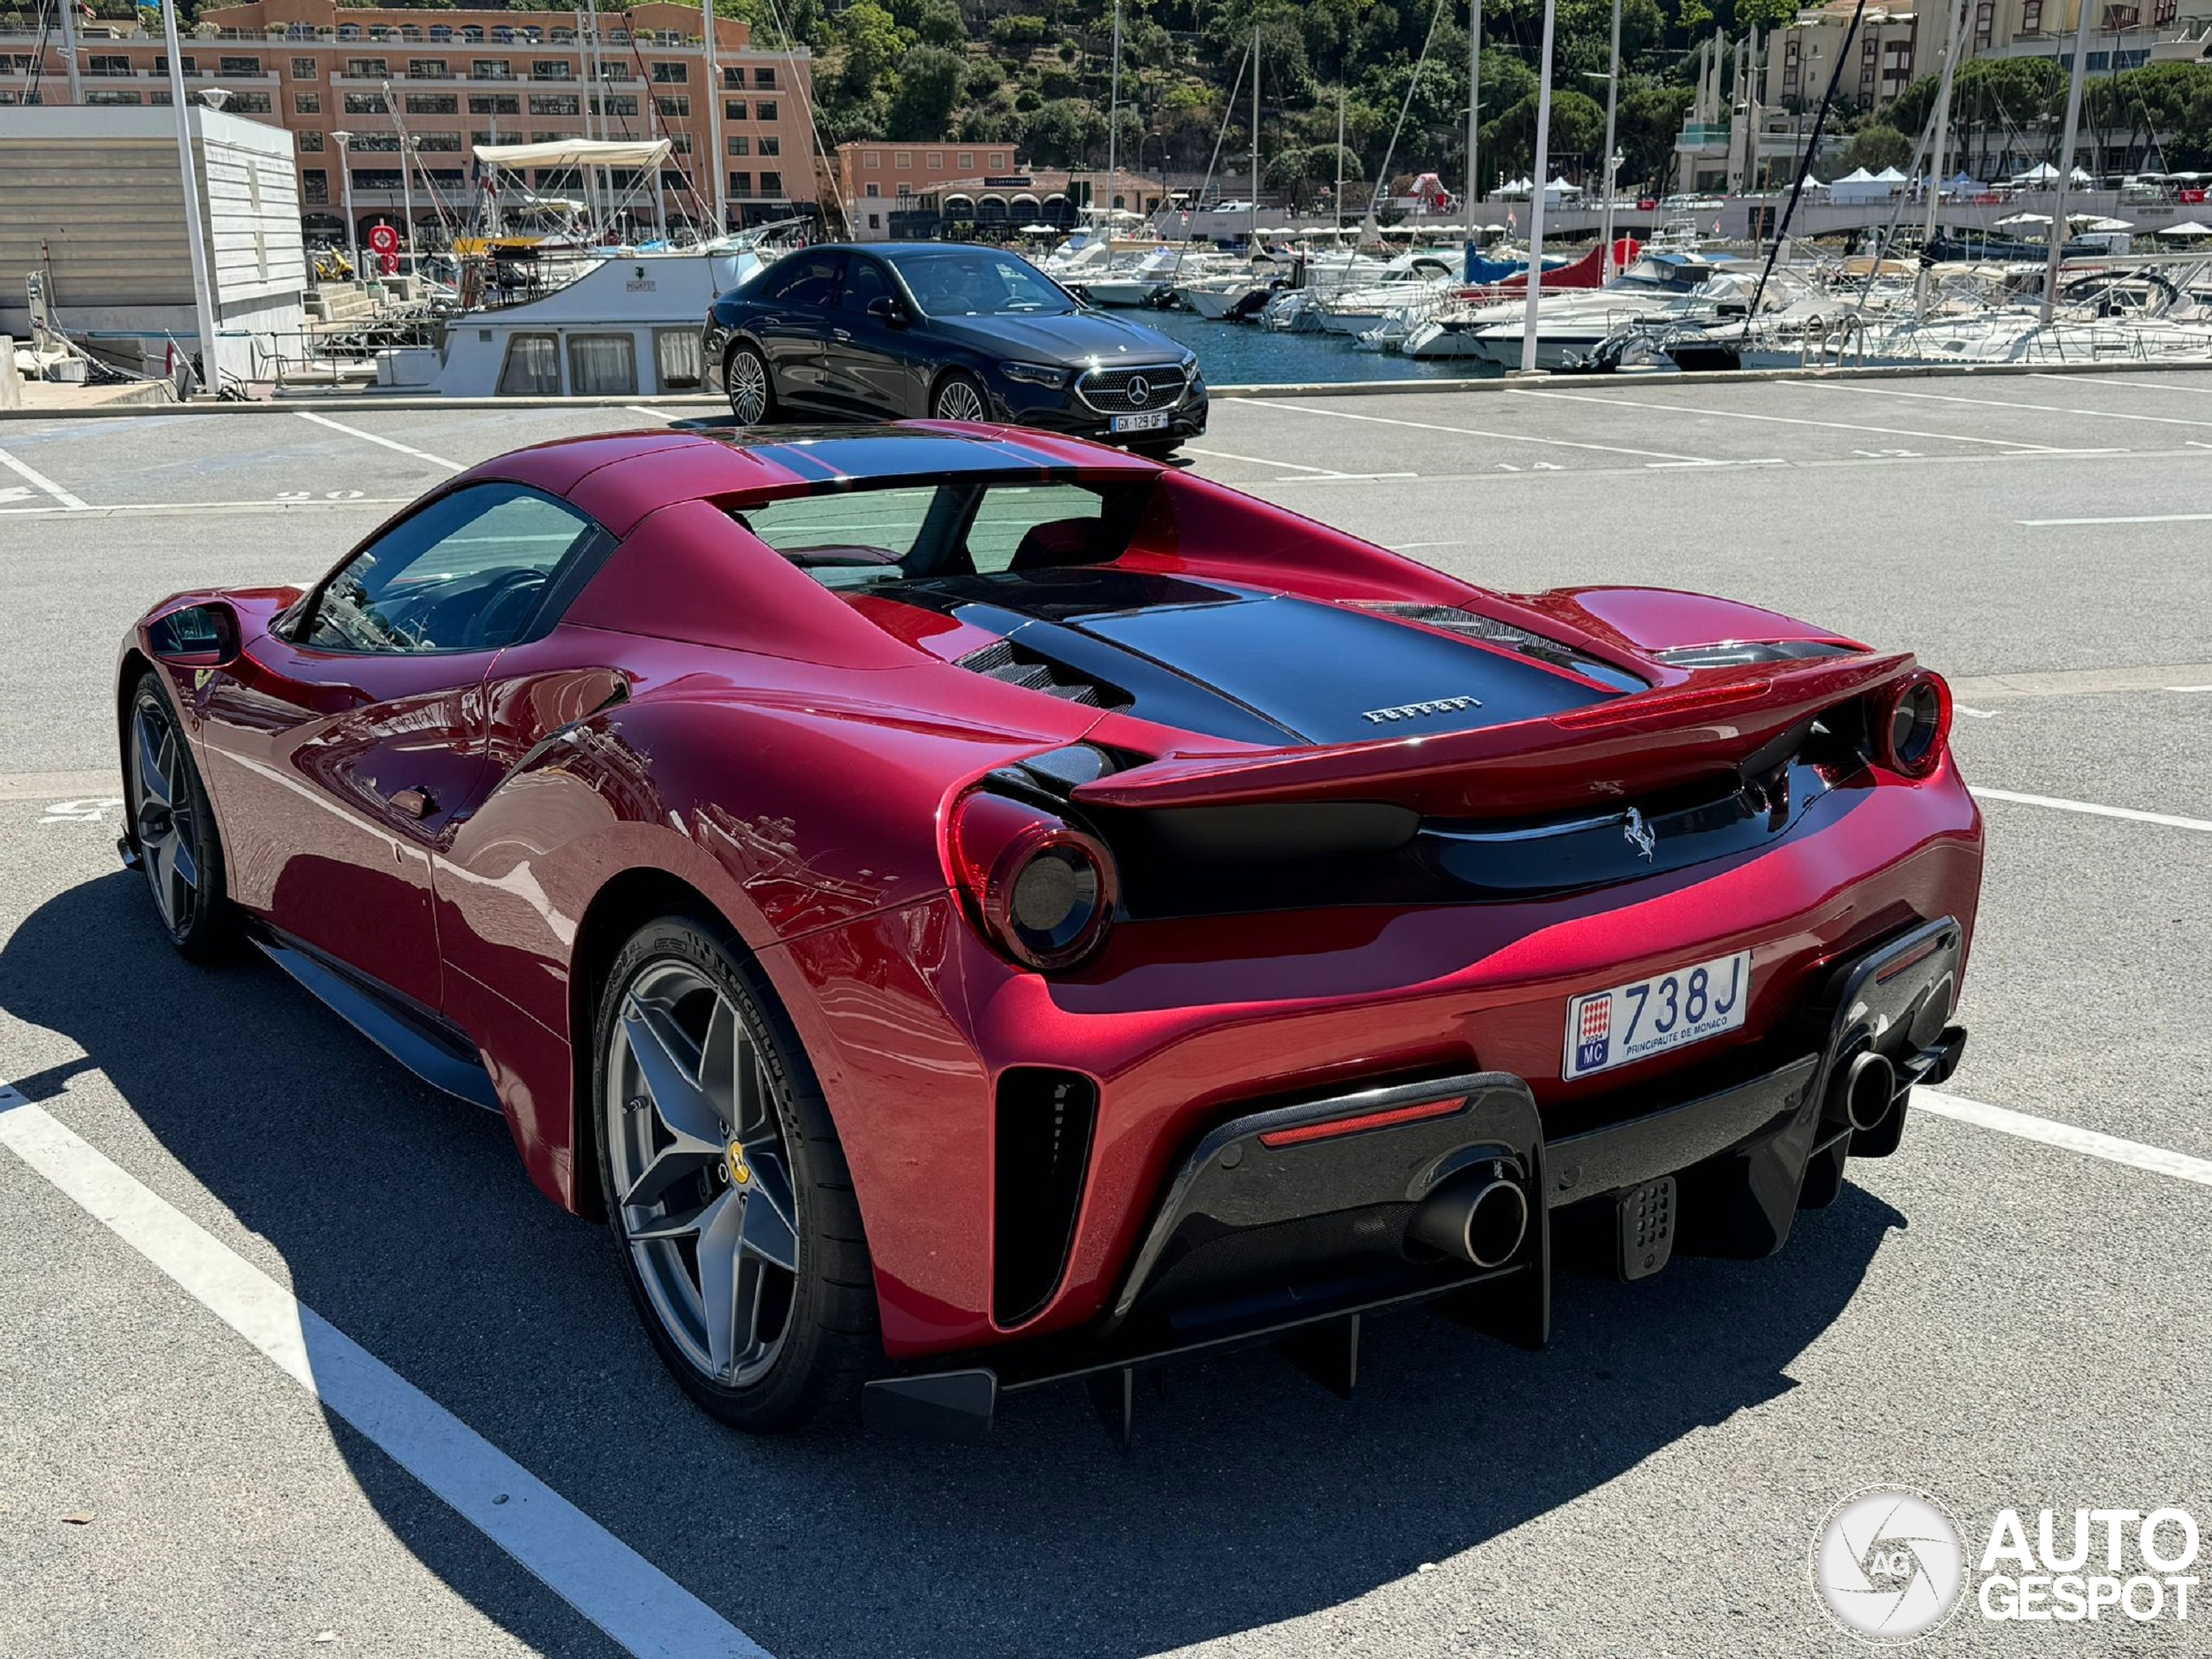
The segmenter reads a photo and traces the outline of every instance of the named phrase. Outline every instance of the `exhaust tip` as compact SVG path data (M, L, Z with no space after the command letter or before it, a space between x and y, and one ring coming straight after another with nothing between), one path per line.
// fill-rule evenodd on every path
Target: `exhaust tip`
M1529 1219L1529 1202L1519 1186L1502 1178L1450 1188L1433 1196L1415 1214L1411 1230L1413 1236L1442 1254L1486 1269L1504 1266L1519 1249L1526 1236Z
M1870 1051L1855 1057L1847 1072L1842 1096L1846 1118L1854 1131L1869 1132L1880 1127L1894 1111L1899 1090L1898 1074L1893 1064L1885 1056Z

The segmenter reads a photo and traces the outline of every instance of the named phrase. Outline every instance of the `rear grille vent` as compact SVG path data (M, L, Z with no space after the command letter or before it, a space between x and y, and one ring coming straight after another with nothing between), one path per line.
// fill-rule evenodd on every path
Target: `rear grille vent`
M957 665L1000 682L1043 692L1077 703L1096 708L1118 709L1128 707L1134 700L1127 692L1081 675L1063 664L1019 647L1008 639L999 639L957 659Z
M1370 601L1360 607L1369 612L1419 624L1484 642L1624 690L1648 690L1646 682L1617 667L1589 658L1563 644L1505 622L1458 607L1402 601Z
M1096 1084L1081 1074L1047 1068L1013 1067L1001 1077L997 1095L994 1170L995 1200L993 1318L1001 1327L1016 1325L1039 1312L1056 1291L1065 1271L1084 1181L1097 1102Z

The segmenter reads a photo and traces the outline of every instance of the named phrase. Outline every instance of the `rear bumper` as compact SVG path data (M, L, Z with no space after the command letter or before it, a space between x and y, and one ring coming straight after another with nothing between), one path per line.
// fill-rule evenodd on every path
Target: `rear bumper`
M1356 1355L1358 1316L1445 1297L1458 1298L1483 1325L1527 1347L1546 1341L1558 1239L1576 1230L1615 1251L1624 1278L1662 1267L1676 1238L1698 1253L1762 1257L1785 1243L1796 1213L1834 1198L1849 1155L1885 1155L1897 1146L1911 1086L1943 1082L1958 1063L1966 1033L1949 1023L1967 944L1961 925L1948 918L1912 928L1834 968L1788 1038L1805 1046L1786 1062L1650 1109L1564 1133L1548 1133L1527 1079L1503 1072L1472 1073L1365 1090L1247 1115L1217 1127L1191 1148L1157 1201L1141 1246L1108 1309L1089 1325L868 1385L868 1421L880 1429L967 1438L987 1431L997 1396L1078 1376L1106 1377L1168 1358L1332 1328ZM1521 1194L1527 1224L1503 1258L1460 1260L1429 1245L1421 1215L1475 1183L1505 1183ZM1860 1055L1880 1055L1898 1084L1885 1114L1851 1122L1842 1085Z

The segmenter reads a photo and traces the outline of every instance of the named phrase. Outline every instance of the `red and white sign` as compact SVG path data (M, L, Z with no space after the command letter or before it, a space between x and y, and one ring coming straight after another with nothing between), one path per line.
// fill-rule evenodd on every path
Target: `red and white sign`
M387 224L380 223L372 227L368 238L371 248L381 256L396 254L399 245L399 236L396 228Z

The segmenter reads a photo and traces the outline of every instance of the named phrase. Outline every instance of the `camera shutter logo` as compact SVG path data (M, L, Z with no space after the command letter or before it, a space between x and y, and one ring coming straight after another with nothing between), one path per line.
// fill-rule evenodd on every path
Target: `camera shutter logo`
M1873 1645L1902 1645L1936 1630L1957 1608L1965 1580L1965 1550L1957 1525L1940 1505L1923 1493L1884 1488L1864 1491L1843 1500L1829 1511L1813 1540L1812 1568L1815 1588L1834 1618L1850 1633Z

